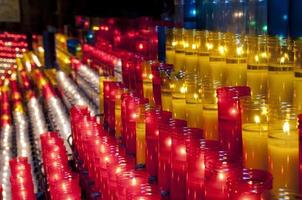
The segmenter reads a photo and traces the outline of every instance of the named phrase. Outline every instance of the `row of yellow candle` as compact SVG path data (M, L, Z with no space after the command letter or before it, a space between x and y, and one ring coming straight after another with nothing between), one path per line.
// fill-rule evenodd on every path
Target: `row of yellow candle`
M255 37L251 37L227 33L187 30L176 28L168 31L166 46L166 61L170 64L174 64L175 71L182 71L189 74L193 73L198 74L199 78L203 81L203 89L207 88L211 88L215 89L220 86L226 86L247 85L251 88L253 97L263 96L267 97L272 102L280 102L295 103L300 110L302 109L301 99L302 93L302 78L301 74L302 64L301 60L302 56L302 43L299 41L292 41L287 39L273 38L263 36Z

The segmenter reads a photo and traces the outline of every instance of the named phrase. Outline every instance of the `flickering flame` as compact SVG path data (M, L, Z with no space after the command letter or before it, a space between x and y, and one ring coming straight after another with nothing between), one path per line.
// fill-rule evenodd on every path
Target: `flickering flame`
M289 134L290 130L290 126L289 122L285 121L287 122L284 122L283 127L283 132L287 134Z
M225 178L224 174L223 174L221 171L218 175L219 180L223 181Z
M185 147L181 147L179 150L179 153L182 155L186 155L186 148Z
M255 55L255 60L258 64L259 60L259 56L257 55Z
M183 46L184 44L184 48L188 48L189 46L190 45L186 42L184 42Z
M132 177L131 183L133 186L137 185L137 181L135 177L133 179Z
M132 116L133 119L135 119L139 116L135 113L133 113Z
M266 52L262 52L261 55L262 58L267 58L267 53Z
M170 84L170 88L172 89L176 87L175 86L174 84Z
M118 174L121 172L121 168L119 167L117 167L115 173Z
M236 108L232 108L230 111L231 115L236 115L237 113L237 109Z
M243 47L237 47L236 51L237 55L241 56L244 52L243 49Z
M96 31L100 30L99 29L99 27L97 26L93 26L93 30Z
M256 124L259 124L260 122L260 117L257 115L255 115L254 120Z
M211 43L206 43L206 46L208 50L214 49L213 48L213 44Z
M263 115L267 115L268 113L267 107L262 107L262 111L261 114Z
M167 138L169 139L166 139L166 144L169 148L172 144L172 142L171 138Z
M285 57L281 57L280 59L280 63L283 64L285 63Z
M219 46L218 49L220 54L223 55L224 55L226 50L225 47L221 46Z
M180 89L180 93L182 93L183 94L187 92L187 87L186 86L182 86Z
M193 97L195 98L193 99L198 99L199 95L195 93L194 93Z
M153 75L151 74L150 73L148 77L151 81L153 79Z
M197 45L196 44L192 44L192 49L196 49L197 47Z
M177 45L177 41L173 41L172 44L172 46L176 46Z

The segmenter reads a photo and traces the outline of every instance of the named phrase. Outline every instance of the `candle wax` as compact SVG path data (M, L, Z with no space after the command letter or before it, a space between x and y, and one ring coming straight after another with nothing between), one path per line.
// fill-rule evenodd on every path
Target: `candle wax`
M273 193L277 194L279 188L283 188L284 189L288 189L293 192L298 192L299 176L298 177L299 156L298 137L295 132L290 132L291 135L286 138L279 139L275 138L268 138L268 167L270 172L273 176ZM280 135L284 134L280 129Z
M153 87L152 82L150 82L144 81L143 84L143 92L144 98L148 98L149 99L149 103L152 105L154 105L153 91Z
M217 57L219 58L210 58L209 66L211 71L211 76L215 85L220 86L225 84L226 66L225 59L221 57ZM213 61L213 59L219 59L219 61Z
M185 98L178 98L173 97L172 100L172 108L173 118L178 119L180 119L185 120L186 118L186 102Z
M196 73L197 71L198 59L197 55L192 53L193 54L185 54L185 72L188 73Z
M146 136L145 121L143 120L139 120L136 124L136 163L144 165L145 164L146 140Z
M214 140L218 140L218 112L217 108L209 109L208 109L204 107L203 112L203 128L205 136L205 139Z
M226 59L229 60L232 62L237 62L235 63L226 62L226 85L233 86L241 86L246 85L247 73L247 64L244 62L243 64L243 59Z
M209 56L208 54L206 55L199 55L198 58L198 65L199 73L200 77L204 79L208 79L210 76L211 70L210 72L209 61Z
M177 72L181 70L183 70L185 62L185 56L184 51L177 51L176 49L174 56L174 70Z
M166 49L166 63L169 64L174 64L174 50L170 49Z
M171 90L169 89L161 89L161 98L162 106L162 110L165 111L171 112L172 110L172 97Z
M248 85L251 89L251 95L252 97L257 96L263 96L267 94L267 85L268 71L266 70L247 70L247 87ZM258 64L260 65L254 65L261 67L262 65ZM262 66L265 67L265 65Z
M119 138L120 136L121 138L121 131L122 127L121 120L121 107L120 103L117 103L116 101L115 106L115 137Z
M188 126L188 127L195 128L203 128L203 104L201 103L188 103L188 101L185 108L186 112L186 119Z
M293 83L294 75L292 71L269 71L268 76L268 94L269 102L287 102L292 103L293 89Z
M268 129L267 125L263 124L259 124L247 123L243 125L242 132L243 146L243 150L244 166L247 168L251 168L258 169L267 170L267 145L268 133Z

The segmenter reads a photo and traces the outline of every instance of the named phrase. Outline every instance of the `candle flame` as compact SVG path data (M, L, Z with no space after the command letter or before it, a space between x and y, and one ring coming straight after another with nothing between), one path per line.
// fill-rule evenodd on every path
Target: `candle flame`
M285 121L287 122L284 122L283 127L283 132L287 134L289 134L290 130L290 126L289 122Z
M172 44L172 46L176 46L177 45L177 41L173 41Z
M224 174L221 172L220 172L218 176L219 180L223 181L225 178Z
M255 60L258 64L259 60L259 56L257 55L255 55Z
M182 86L180 89L180 93L185 94L187 91L187 87L186 86Z
M133 179L132 177L131 183L133 186L137 185L137 181L135 177Z
M196 44L192 44L192 48L193 50L197 48L197 45Z
M119 167L117 167L115 173L117 174L121 172L121 168Z
M213 48L213 44L211 43L206 43L206 46L208 50L214 49Z
M280 63L283 64L285 63L285 57L281 57L280 59Z
M180 154L182 155L186 155L186 148L185 147L181 147L179 151Z
M166 144L169 148L172 144L172 139L170 138L169 137L166 141Z
M148 77L151 81L153 79L153 75L151 74L150 73Z
M255 115L254 120L256 124L259 124L260 122L260 117L257 115Z
M224 55L226 50L224 46L220 46L219 45L218 50L221 55Z
M194 93L193 97L195 98L193 99L198 99L199 95L198 97L198 94Z
M238 56L240 56L244 53L242 45L241 47L237 47L236 52Z

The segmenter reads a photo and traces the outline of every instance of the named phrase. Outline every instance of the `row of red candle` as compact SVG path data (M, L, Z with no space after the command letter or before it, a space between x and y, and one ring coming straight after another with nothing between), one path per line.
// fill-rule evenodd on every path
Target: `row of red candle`
M102 199L117 199L121 200L126 199L143 199L147 200L152 199L160 199L157 187L148 184L148 177L146 172L142 171L134 171L134 158L126 155L125 149L121 147L115 138L109 136L106 132L102 130L100 124L96 123L96 119L90 116L87 109L74 107L71 111L72 128L73 142L81 160L82 160L89 173L89 177L95 182L95 186L102 195Z
M48 132L50 133L45 133L41 136L42 156L44 165L44 169L47 179L49 194L51 199L60 199L60 200L64 199L68 200L69 199L81 199L81 190L79 186L79 180L77 175L73 174L68 165L68 158L66 153L66 149L64 146L64 141L60 138L56 132Z
M32 179L31 168L29 164L28 165L28 161L27 157L18 157L11 160L10 161L11 178L10 176L11 189L12 199L14 200L35 199L34 187Z

